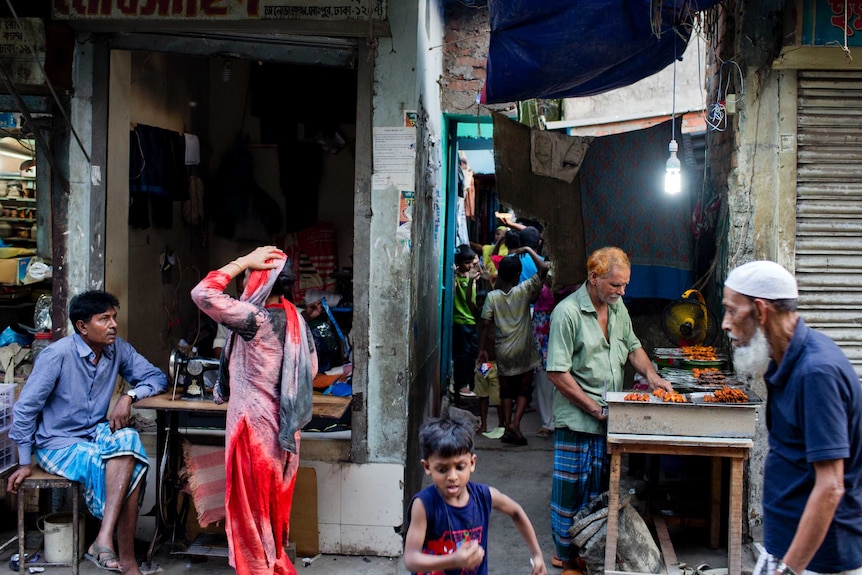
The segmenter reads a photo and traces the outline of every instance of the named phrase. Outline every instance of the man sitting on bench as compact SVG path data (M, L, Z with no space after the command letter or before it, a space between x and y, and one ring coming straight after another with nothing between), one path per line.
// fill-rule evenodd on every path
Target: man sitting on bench
M136 575L142 574L134 556L134 537L140 500L143 494L148 463L147 456L137 431L130 426L131 404L136 400L163 392L167 386L167 377L125 341L117 336L117 309L119 302L113 295L100 291L88 291L72 298L68 314L76 332L52 344L41 352L13 410L13 423L9 437L18 444L19 466L8 479L7 490L14 494L31 472L31 456L45 471L82 483L89 512L103 521L99 533L85 555L102 569ZM135 387L118 399L113 409L109 410L118 375ZM117 548L112 540L116 529Z

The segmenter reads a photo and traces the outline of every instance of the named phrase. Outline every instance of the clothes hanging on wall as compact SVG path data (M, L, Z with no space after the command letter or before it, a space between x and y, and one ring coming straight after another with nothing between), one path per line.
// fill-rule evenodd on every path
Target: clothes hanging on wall
M139 124L130 131L129 179L130 204L129 209L129 221L132 228L145 229L151 226L168 229L172 228L172 201L188 200L188 183L185 167L185 142L182 134L161 128Z

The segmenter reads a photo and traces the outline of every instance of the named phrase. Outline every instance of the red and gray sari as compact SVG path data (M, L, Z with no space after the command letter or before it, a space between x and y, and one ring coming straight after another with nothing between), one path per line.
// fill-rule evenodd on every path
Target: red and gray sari
M264 305L274 282L286 260L281 260L282 264L276 269L252 272L239 302L223 292L232 279L228 275L217 271L210 272L192 291L192 298L199 308L217 322L228 326L237 336L230 338L225 350L229 357L230 389L226 430L226 528L229 544L229 561L239 575L297 573L283 549L288 537L290 512L299 458L300 429L311 419L312 397L312 380L317 370L317 360L312 337L304 321L291 302L283 299L273 307Z

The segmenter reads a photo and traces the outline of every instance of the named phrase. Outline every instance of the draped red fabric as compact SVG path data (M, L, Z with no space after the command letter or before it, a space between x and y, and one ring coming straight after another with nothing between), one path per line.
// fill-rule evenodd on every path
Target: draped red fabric
M267 456L267 450L243 419L232 434L231 445L232 451L228 453L227 460L229 472L227 476L227 534L230 541L235 569L238 575L268 573L294 575L296 571L283 548L289 537L289 521L299 457L285 452L286 460L282 466Z

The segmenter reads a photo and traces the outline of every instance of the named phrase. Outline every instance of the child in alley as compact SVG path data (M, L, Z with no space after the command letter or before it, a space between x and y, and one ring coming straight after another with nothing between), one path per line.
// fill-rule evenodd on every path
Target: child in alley
M455 266L455 278L453 300L452 352L454 368L454 382L458 395L462 397L476 397L471 387L474 377L474 371L478 350L478 336L476 324L477 309L476 304L476 284L481 272L477 255L469 245L463 244L456 249L454 260Z
M512 499L491 486L470 482L471 473L475 470L476 460L473 441L473 431L470 423L457 419L442 418L426 422L420 430L419 437L425 473L432 478L433 484L418 493L410 503L404 558L406 568L414 574L488 575L487 545L491 509L501 511L510 517L529 548L532 575L546 575L547 571L541 550L532 525L522 507Z
M547 263L530 247L518 247L499 263L497 288L488 293L481 316L478 363L487 362L493 349L500 385L500 396L506 429L501 442L517 445L526 445L527 441L520 429L520 423L533 391L533 371L541 365L533 336L530 312L530 305L538 296L549 268ZM518 256L524 252L529 255L538 272L527 280L519 283L522 265Z

